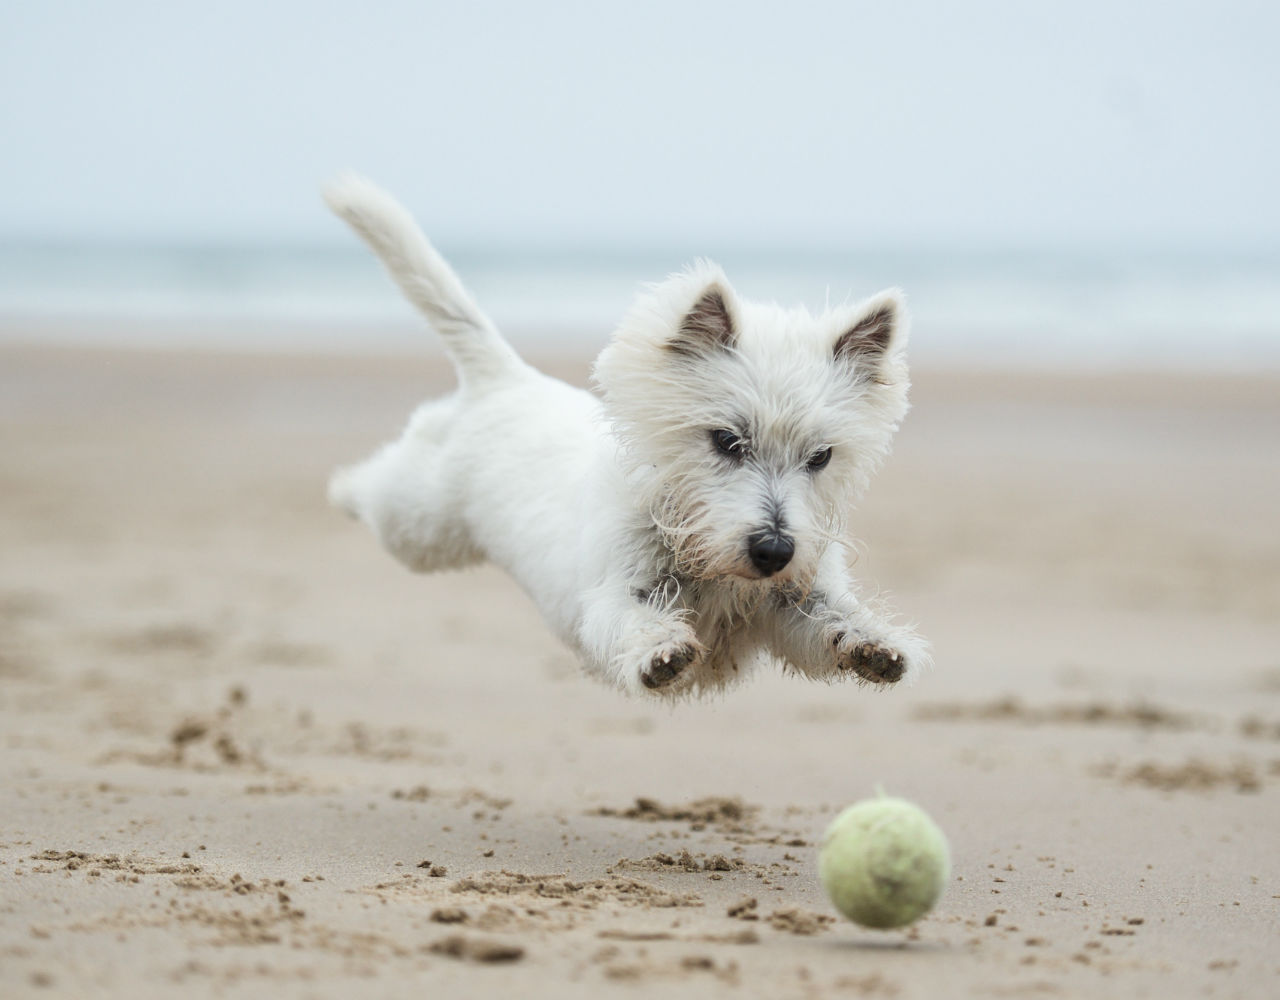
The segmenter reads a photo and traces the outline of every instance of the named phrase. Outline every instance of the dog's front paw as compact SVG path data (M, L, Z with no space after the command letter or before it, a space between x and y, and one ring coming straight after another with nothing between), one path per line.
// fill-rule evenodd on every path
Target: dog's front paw
M674 643L660 648L649 657L647 666L640 670L640 680L642 685L649 690L656 690L668 688L677 683L684 671L698 656L698 648L690 643Z
M907 664L906 657L900 652L872 641L860 641L846 646L844 634L836 637L834 643L839 651L838 668L841 672L851 673L865 681L876 684L885 685L897 683L906 674Z

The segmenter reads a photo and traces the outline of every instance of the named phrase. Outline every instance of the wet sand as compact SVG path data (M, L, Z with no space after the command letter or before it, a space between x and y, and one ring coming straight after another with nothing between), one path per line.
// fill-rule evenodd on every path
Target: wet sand
M626 699L582 676L519 591L495 569L418 578L392 562L365 532L324 506L326 475L393 434L419 398L448 388L450 374L430 357L390 360L7 348L0 350L0 988L2 996L628 996L713 997L1274 996L1280 977L1280 462L1280 381L1263 378L916 373L913 411L857 519L860 576L877 584L933 640L938 666L911 689L880 692L764 675L716 700L671 707ZM923 804L951 838L954 876L936 911L907 931L869 932L836 918L816 881L816 841L836 810L880 786ZM585 361L556 366L581 381Z

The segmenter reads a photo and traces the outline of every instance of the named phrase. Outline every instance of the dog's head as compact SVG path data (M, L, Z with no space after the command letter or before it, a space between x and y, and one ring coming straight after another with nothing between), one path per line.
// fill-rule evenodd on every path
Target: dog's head
M718 267L704 262L649 289L633 307L596 363L595 373L632 487L638 490L682 573L701 579L732 577L808 586L824 549L843 534L847 515L888 451L892 437L907 409L906 316L900 293L891 289L857 305L830 309L820 315L739 300Z

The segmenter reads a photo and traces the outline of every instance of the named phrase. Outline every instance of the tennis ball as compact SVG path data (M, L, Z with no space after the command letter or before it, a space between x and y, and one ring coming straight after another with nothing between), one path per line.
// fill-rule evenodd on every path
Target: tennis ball
M877 797L861 801L844 809L827 828L819 853L819 879L835 907L849 919L868 928L887 929L908 925L928 912L940 897L950 874L949 848L944 834L925 812L911 802L881 794Z

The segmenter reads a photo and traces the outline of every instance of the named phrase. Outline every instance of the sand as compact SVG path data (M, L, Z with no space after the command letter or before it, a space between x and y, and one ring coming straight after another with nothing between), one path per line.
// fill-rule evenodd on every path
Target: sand
M582 676L518 590L496 570L413 577L322 502L326 474L392 434L416 400L450 382L435 356L383 360L4 348L0 356L0 996L243 996L766 997L1275 996L1280 982L1280 381L1263 378L919 372L913 412L858 517L861 575L885 590L936 644L937 668L911 689L879 692L765 675L715 701L670 708L622 697ZM870 932L837 918L816 882L816 842L835 811L879 786L924 805L951 838L954 876L936 910L907 931Z

